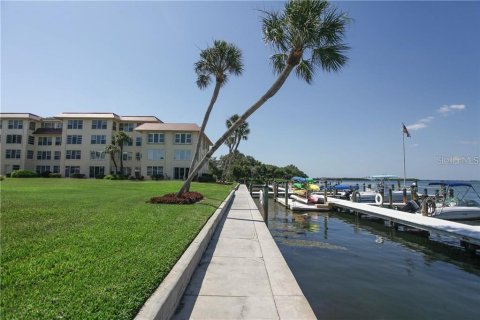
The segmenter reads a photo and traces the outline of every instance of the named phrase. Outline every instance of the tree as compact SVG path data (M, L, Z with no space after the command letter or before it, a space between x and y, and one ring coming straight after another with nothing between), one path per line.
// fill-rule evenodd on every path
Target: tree
M123 149L125 144L131 144L132 142L132 138L127 134L123 131L118 131L120 132L115 132L112 138L112 143L118 147L120 155L120 172L123 176L124 173L123 166Z
M224 175L224 180L229 174L231 164L235 157L240 143L243 140L248 140L248 136L250 133L249 125L248 122L245 122L239 126L225 142L229 147L229 152L226 164L223 175ZM239 116L238 114L235 114L228 119L227 118L226 125L228 129L238 120Z
M221 87L228 82L229 74L240 76L243 70L243 63L240 49L234 45L221 40L215 40L213 46L201 51L200 54L200 60L194 64L194 69L197 76L196 84L201 89L205 89L211 82L213 76L215 79L215 87L209 104L205 113L203 121L201 126L197 143L196 142L195 152L191 162L190 173L198 159L201 143L210 114L216 101ZM190 180L182 189L182 193L189 190ZM196 172L191 178L196 175Z
M105 151L105 153L108 153L114 164L115 168L115 172L117 175L118 171L118 167L115 158L116 154L120 151L120 149L114 142L113 137L112 139L112 143L106 146Z
M271 60L274 72L278 74L277 78L265 94L243 113L240 117L218 140L204 156L194 167L184 185L188 185L193 177L230 135L256 111L279 91L292 71L301 79L305 80L308 84L312 83L315 68L320 68L326 71L339 71L346 63L348 58L344 53L350 48L342 43L346 26L350 20L346 14L335 9L325 0L312 0L310 1L290 1L286 3L282 12L264 12L262 23L263 38L266 43L272 46L276 53L272 55ZM181 195L185 187L182 187L176 195Z

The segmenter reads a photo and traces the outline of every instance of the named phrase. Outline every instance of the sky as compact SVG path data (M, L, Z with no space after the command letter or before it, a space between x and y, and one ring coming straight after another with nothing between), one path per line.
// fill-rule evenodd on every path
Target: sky
M407 176L423 179L480 179L480 42L477 34L480 29L480 2L392 2L339 1L331 3L352 18L344 40L350 47L348 64L338 73L328 73L318 70L311 85L291 75L279 92L248 119L251 133L238 150L263 162L280 166L294 164L313 177L363 177L376 174L392 174L403 176L402 122L406 125L411 135L405 142ZM279 1L234 2L225 1L129 2L13 2L1 1L1 112L28 112L43 116L53 116L63 112L114 112L120 115L154 115L166 122L193 122L200 125L214 86L201 90L196 86L193 65L199 58L199 53L218 39L236 44L242 51L245 70L240 77L232 77L222 89L205 132L213 142L225 132L225 119L236 113L241 114L265 92L276 79L268 59L274 51L262 41L261 26L262 11L280 10L284 4ZM227 149L222 147L214 156L225 154Z

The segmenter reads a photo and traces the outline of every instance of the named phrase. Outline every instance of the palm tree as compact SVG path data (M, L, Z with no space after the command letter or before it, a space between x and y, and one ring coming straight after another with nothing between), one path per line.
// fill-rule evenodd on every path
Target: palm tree
M120 149L114 142L112 137L112 144L107 145L105 149L105 153L108 153L114 164L115 168L115 173L118 173L118 167L115 159L115 155L120 151Z
M229 173L230 167L235 158L241 140L248 140L248 136L250 133L249 125L248 122L244 122L244 123L240 125L226 141L225 143L229 148L229 153L227 159L226 164L223 175L223 180L227 177ZM229 129L239 118L239 114L235 114L228 119L227 118L226 125Z
M320 68L326 71L339 71L346 63L348 58L344 53L350 48L342 43L349 19L346 14L335 9L326 0L292 1L286 3L282 12L264 12L265 15L262 20L262 28L264 41L273 47L275 51L271 58L273 69L278 75L276 80L263 96L244 112L240 117L219 139L197 164L191 172L189 177L184 184L188 184L198 171L233 132L250 116L279 91L292 71L301 79L305 80L309 85L312 81L315 69ZM183 186L178 193L180 195L183 191Z
M123 176L123 149L125 144L131 144L132 142L132 138L127 134L123 131L118 131L120 132L115 132L112 138L112 140L113 144L117 146L119 148L120 158L120 172Z
M196 84L201 89L206 89L211 82L213 76L215 79L215 87L209 104L205 113L201 128L200 129L198 141L197 141L194 155L191 163L190 170L192 170L198 158L200 150L201 143L210 114L216 101L221 87L227 83L230 73L237 76L241 75L243 68L242 58L240 49L234 45L222 40L215 40L213 46L201 51L200 54L200 60L194 64L194 69L197 76ZM190 183L188 183L185 188L184 192L189 190Z

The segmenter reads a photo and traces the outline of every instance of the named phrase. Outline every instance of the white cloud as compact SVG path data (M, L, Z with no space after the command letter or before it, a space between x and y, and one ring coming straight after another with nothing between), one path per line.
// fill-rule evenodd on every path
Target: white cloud
M460 104L456 105L444 105L438 109L437 108L437 112L445 116L446 116L456 111L461 111L466 109L466 106L463 104Z
M419 120L413 124L409 125L406 126L408 130L412 130L414 131L422 129L427 127L428 123L430 123L434 118L433 116L429 116L425 118L423 118Z

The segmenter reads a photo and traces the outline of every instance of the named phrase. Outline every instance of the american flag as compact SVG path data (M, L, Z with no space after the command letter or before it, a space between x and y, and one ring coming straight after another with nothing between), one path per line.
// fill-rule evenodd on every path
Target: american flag
M407 137L411 137L411 135L410 135L408 130L406 126L402 123L403 129L403 133L407 135Z

